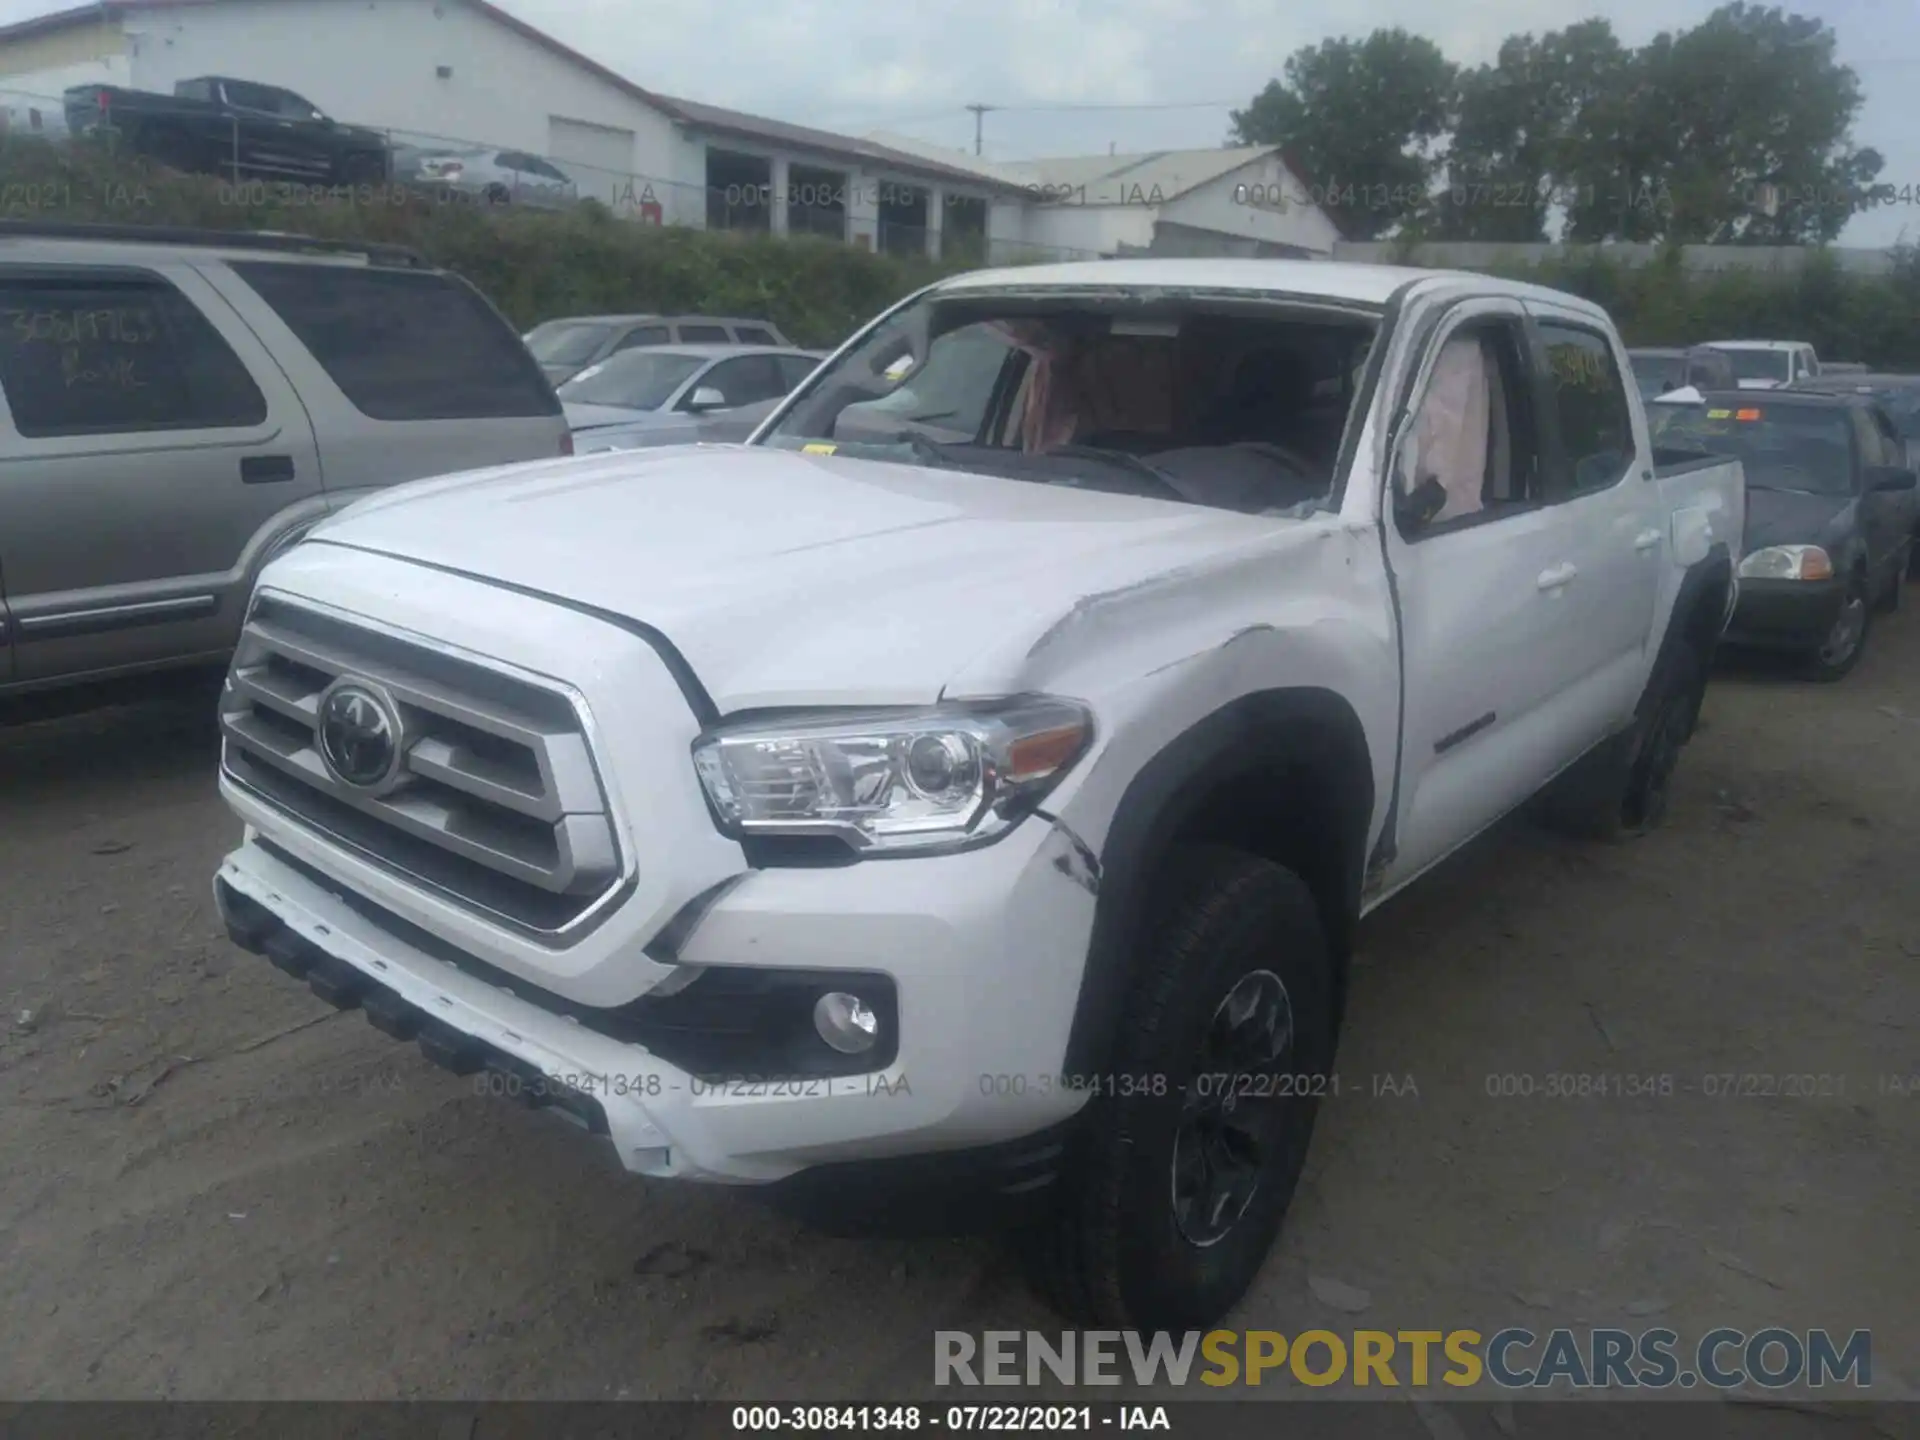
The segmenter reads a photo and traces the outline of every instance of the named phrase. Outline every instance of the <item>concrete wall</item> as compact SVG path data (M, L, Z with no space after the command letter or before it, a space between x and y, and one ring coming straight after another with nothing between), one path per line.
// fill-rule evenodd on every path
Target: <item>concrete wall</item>
M1535 263L1547 259L1576 259L1597 254L1621 264L1637 266L1653 262L1660 253L1658 246L1631 244L1607 244L1584 246L1482 242L1448 242L1418 246L1410 257L1393 242L1340 242L1333 245L1333 259L1369 263L1403 263L1444 268L1482 269L1501 263ZM1816 249L1809 247L1686 246L1682 248L1682 264L1689 273L1709 273L1739 269L1787 273L1797 270ZM1844 271L1860 274L1884 274L1892 270L1893 251L1831 247L1827 251Z

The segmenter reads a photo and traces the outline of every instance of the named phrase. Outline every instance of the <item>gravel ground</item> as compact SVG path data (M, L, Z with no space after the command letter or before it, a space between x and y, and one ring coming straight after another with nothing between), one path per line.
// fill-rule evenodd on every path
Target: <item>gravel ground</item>
M0 733L0 1397L22 1398L840 1398L930 1394L934 1329L1060 1328L1026 1293L998 1247L981 1241L863 1243L819 1238L731 1194L636 1181L572 1129L482 1095L226 944L210 901L210 874L238 831L214 794L215 743L201 702L155 702ZM1367 921L1341 1061L1342 1095L1324 1109L1306 1180L1279 1248L1233 1324L1278 1330L1660 1324L1692 1339L1713 1326L1873 1329L1876 1389L1920 1380L1920 1146L1920 619L1884 623L1852 678L1823 688L1750 665L1718 674L1665 831L1627 846L1588 849L1509 823ZM1552 1075L1673 1076L1671 1095L1549 1098ZM1812 1098L1706 1093L1723 1076L1829 1077Z

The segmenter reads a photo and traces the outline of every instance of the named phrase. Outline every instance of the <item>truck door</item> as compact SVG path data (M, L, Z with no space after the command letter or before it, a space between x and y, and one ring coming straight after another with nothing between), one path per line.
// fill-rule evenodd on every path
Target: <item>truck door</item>
M1575 572L1564 592L1572 626L1570 660L1577 664L1583 700L1568 718L1587 745L1596 742L1630 720L1644 687L1652 633L1672 546L1670 518L1652 467L1643 411L1632 403L1624 377L1631 373L1609 330L1576 311L1532 303L1533 331L1546 401L1547 499L1566 513L1568 561Z
M1394 432L1383 525L1401 632L1405 690L1394 882L1417 873L1517 805L1579 753L1567 711L1583 704L1581 684L1589 661L1580 649L1570 516L1548 500L1541 408L1546 404L1521 303L1505 296L1460 301L1444 316L1420 357Z
M237 634L254 560L287 523L323 505L317 451L305 408L262 345L190 266L0 265L0 388L6 411L0 430L0 539L18 680L64 678L222 653Z
M0 686L5 686L13 677L11 616L6 602L4 565L0 565ZM0 418L0 435L5 432L5 422ZM0 397L0 406L4 406L4 400ZM0 499L0 507L5 502Z

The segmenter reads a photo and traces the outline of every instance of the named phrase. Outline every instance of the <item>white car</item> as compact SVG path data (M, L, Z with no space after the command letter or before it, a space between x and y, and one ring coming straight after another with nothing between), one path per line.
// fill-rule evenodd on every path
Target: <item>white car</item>
M397 147L392 166L396 180L426 187L449 195L496 204L509 204L538 209L567 209L578 201L576 181L543 157L513 150L468 146L439 149L415 146Z
M1822 372L1818 356L1813 346L1805 342L1774 340L1708 341L1708 348L1726 353L1732 363L1738 387L1744 389L1769 389L1797 384L1820 376Z
M263 573L222 703L221 792L246 827L214 884L232 938L455 1071L600 1134L636 1175L743 1186L833 1226L1014 1224L1046 1295L1082 1322L1143 1329L1205 1329L1241 1298L1268 1253L1301 1172L1320 1100L1342 1086L1333 1062L1355 922L1541 790L1561 822L1604 835L1658 824L1733 600L1745 491L1737 460L1655 455L1623 345L1604 311L1571 295L1484 276L1314 262L1167 259L1024 267L942 280L863 328L741 446L639 450L453 476L374 496L321 526ZM836 429L842 409L881 397L975 327L1010 340L991 404L967 440Z

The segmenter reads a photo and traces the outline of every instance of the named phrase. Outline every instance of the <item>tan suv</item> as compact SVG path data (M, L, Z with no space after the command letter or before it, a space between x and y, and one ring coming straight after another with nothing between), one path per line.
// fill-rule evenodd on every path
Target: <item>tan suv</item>
M287 236L48 224L0 221L0 695L221 658L233 647L253 580L264 560L328 513L377 488L430 476L572 452L568 428L551 386L508 322L467 283L398 248L353 246Z

